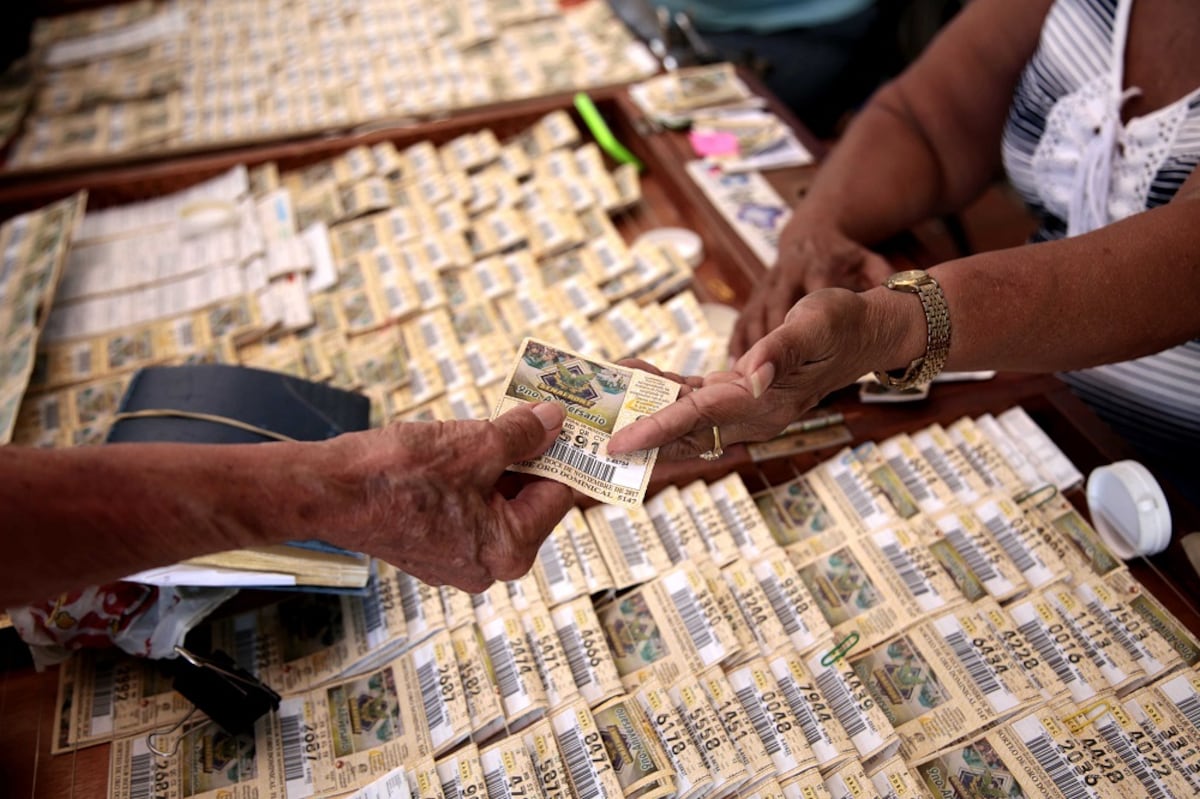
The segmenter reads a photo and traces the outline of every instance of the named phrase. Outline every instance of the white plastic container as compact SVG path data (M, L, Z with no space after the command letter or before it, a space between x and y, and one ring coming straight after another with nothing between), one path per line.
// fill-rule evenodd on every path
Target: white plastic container
M1140 463L1129 459L1094 469L1087 480L1086 495L1094 526L1104 542L1114 554L1123 559L1156 554L1164 550L1169 543L1172 531L1170 511L1161 487L1150 472Z

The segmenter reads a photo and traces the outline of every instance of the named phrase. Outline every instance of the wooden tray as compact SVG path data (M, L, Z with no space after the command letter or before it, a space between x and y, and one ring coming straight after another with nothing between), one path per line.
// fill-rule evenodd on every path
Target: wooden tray
M466 132L490 128L502 142L522 132L546 114L559 109L567 110L587 138L586 128L568 96L525 101L500 109L478 111L409 127L381 129L362 134L263 146L108 169L88 169L16 182L0 175L0 219L42 206L81 189L88 189L90 210L167 195L212 178L239 164L251 166L274 160L282 173L322 161L356 146L391 141L400 149L424 140L440 145ZM704 241L706 257L696 270L694 289L701 300L741 305L764 267L693 186L678 155L638 135L640 116L622 90L592 98L618 139L628 146L647 166L642 175L643 202L614 220L628 240L649 229L677 225L695 230Z

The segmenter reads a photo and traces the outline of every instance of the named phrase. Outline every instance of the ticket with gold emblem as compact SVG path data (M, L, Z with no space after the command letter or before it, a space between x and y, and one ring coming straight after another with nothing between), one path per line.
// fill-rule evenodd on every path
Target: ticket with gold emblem
M741 651L739 639L712 591L721 582L718 575L711 583L695 565L686 563L673 568L658 579L598 609L597 614L618 671L627 687L635 686L651 675L669 685L685 673L695 673L729 660Z
M493 419L518 404L548 401L564 405L567 415L561 434L546 453L532 460L513 465L510 469L557 480L603 502L632 506L642 505L658 450L641 451L622 456L609 456L606 446L614 433L634 421L662 409L677 397L679 385L664 378L641 371L596 361L533 339L525 339L506 384L506 390L493 414Z

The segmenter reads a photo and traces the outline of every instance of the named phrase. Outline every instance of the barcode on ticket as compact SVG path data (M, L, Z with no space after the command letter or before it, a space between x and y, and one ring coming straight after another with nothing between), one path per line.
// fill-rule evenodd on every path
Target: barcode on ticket
M1145 791L1145 795L1151 799L1172 799L1171 795L1154 775L1143 758L1136 750L1117 722L1110 714L1097 721L1094 726L1110 749L1125 765L1142 786Z
M1035 549L1036 535L1028 529L1028 524L1018 511L1007 503L1000 504L989 500L977 507L976 513L994 539L1031 586L1035 588L1048 584L1057 576Z
M304 720L304 698L289 698L281 703L279 710L280 738L283 755L284 775L288 799L299 799L313 794L313 761L307 756L306 746L314 737L312 732Z
M1171 701L1192 727L1192 733L1200 737L1200 694L1185 674L1164 683L1157 689Z
M1095 795L1087 787L1063 754L1058 749L1054 741L1035 717L1027 717L1013 724L1012 728L1042 769L1066 799L1094 799Z
M91 735L105 735L112 732L114 723L113 702L117 658L101 655L94 658L92 701L89 717Z
M703 663L707 666L719 662L727 653L725 648L715 634L710 621L702 609L686 575L678 572L664 577L664 584L671 602L684 624L685 629Z
M978 690L984 694L997 713L1004 713L1019 704L1019 699L1007 690L992 667L986 662L956 618L951 615L935 620L934 625L943 636L957 660Z
M1067 658L1031 602L1010 608L1010 614L1017 625L1017 631L1036 653L1038 658L1052 669L1059 682L1068 687L1075 701L1082 701L1094 695L1095 691L1088 685L1080 672ZM1066 636L1065 640L1069 640L1069 634L1062 630L1061 625L1055 625L1058 630L1056 637Z
M580 716L588 711L582 709L570 708L553 717L552 724L555 738L564 761L574 796L580 799L620 799L619 786L609 784L605 777L612 776L612 769L599 734L588 716L589 728L585 729L580 726Z
M848 452L826 463L825 470L842 494L850 504L855 514L868 529L876 529L894 520L894 514L877 502L872 490L873 484L856 469L852 454Z
M616 472L615 466L600 459L592 456L581 450L563 442L555 441L548 451L540 457L558 461L606 483L611 482Z
M923 478L902 453L898 452L884 459L901 480L905 488L916 502L924 509L926 504L937 501L933 495L928 482Z
M894 571L901 579L906 589L923 611L935 610L945 605L945 600L936 592L924 573L912 559L906 549L891 531L885 531L875 536L874 540Z
M953 467L943 451L930 441L927 443L923 441L918 444L921 455L956 497L965 502L972 502L978 497L975 493L966 483L958 471Z
M786 658L780 658L771 662L771 668L786 702L791 709L800 727L807 744L812 750L819 764L823 765L837 759L841 754L829 733L820 723L813 709L813 702L805 696Z
M428 732L435 751L439 750L454 739L455 732L443 692L443 684L440 678L437 659L434 654L434 646L426 646L414 651L413 659ZM454 690L447 686L446 690Z
M131 756L129 783L130 789L129 795L130 799L152 799L154 792L154 778L152 753L146 752Z
M814 681L817 689L828 705L833 715L842 726L847 736L862 757L868 757L886 744L886 740L864 710L856 700L845 676L838 670L837 665L826 667L821 665L821 655L814 655L807 664L810 671L814 676Z
M969 531L959 518L953 515L947 515L938 520L938 525L941 529L945 539L958 554L992 597L999 599L1005 599L1016 591L1017 587L1000 572L985 551L979 539Z
M642 542L638 540L629 517L617 513L607 512L605 517L620 550L620 555L629 566L630 571L650 565L642 546ZM653 572L641 579L653 578Z

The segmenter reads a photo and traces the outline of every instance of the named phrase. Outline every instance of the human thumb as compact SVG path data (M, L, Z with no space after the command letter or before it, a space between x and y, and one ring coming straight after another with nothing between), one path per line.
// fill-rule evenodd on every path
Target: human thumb
M735 363L734 370L742 374L753 398L758 399L773 383L777 373L777 363L781 362L784 354L778 350L778 332L773 332L758 342Z
M530 459L544 452L557 436L565 418L565 412L562 406L554 403L542 402L516 407L495 419L492 423L501 433L503 466Z

